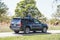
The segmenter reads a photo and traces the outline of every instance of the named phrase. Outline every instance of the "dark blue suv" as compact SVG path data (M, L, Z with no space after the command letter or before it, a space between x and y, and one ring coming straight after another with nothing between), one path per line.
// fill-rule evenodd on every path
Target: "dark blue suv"
M24 18L13 18L11 22L10 27L15 33L19 33L19 31L24 31L24 33L30 33L30 31L36 32L37 31L43 31L41 32L46 33L48 28L47 24L42 23L38 20L33 18L26 17Z

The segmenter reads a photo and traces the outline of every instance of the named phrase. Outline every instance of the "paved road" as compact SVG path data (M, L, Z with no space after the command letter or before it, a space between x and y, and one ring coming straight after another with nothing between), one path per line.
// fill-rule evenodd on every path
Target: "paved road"
M24 34L21 32L18 34L13 33L15 32L3 32L5 33L0 33L0 37L5 37L16 36L25 36L23 35L27 36L25 35L31 35L36 34L34 35L39 34L44 34L44 33L38 32L36 33L32 33L32 32L29 34ZM46 34L60 34L60 30L48 30L47 33L45 33Z

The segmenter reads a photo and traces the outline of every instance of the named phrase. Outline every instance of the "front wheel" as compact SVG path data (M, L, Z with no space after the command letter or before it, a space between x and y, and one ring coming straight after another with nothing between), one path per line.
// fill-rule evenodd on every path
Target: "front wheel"
M42 30L43 33L46 33L47 32L47 28L45 26Z

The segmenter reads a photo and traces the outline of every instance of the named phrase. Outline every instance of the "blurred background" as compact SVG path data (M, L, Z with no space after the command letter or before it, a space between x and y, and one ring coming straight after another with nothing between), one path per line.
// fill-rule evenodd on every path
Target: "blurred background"
M0 0L0 32L10 32L11 31L9 27L10 23L12 19L12 18L17 17L24 17L29 14L34 18L39 19L41 22L46 23L47 23L48 27L49 25L49 30L59 30L60 28L60 0Z

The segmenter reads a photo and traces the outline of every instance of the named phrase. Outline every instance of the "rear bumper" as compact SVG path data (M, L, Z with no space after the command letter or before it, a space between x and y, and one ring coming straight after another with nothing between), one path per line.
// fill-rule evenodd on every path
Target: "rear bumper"
M17 26L17 27L10 26L10 29L15 30L20 30L18 31L23 30L22 27Z

